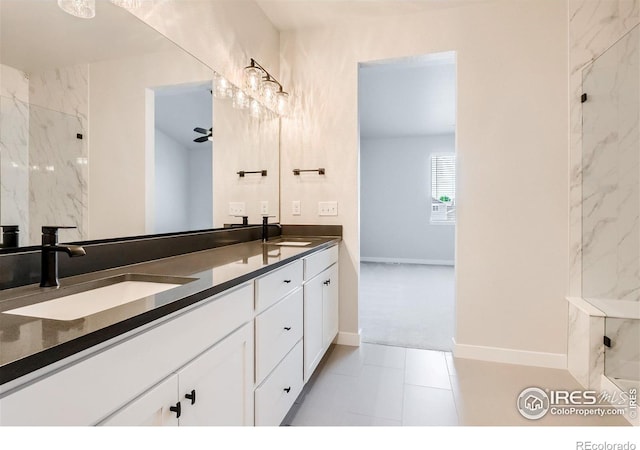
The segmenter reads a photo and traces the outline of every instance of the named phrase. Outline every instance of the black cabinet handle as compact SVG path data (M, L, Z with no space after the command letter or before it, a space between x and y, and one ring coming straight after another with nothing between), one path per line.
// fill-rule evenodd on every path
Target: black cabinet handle
M330 285L331 281L330 279L326 280L325 280L323 284L327 286Z
M284 283L288 283L286 284L291 283L292 280L284 280L283 279Z
M194 405L196 401L196 391L192 389L191 393L189 393L185 394L185 398L189 400L191 400L191 405Z
M291 387L286 387L288 388L284 388L284 391L287 393L289 393L291 389Z
M176 418L180 418L181 414L181 403L177 401L176 406L172 406L168 409L172 412L175 412L176 414Z
M284 327L284 330L289 331L291 330L291 327Z

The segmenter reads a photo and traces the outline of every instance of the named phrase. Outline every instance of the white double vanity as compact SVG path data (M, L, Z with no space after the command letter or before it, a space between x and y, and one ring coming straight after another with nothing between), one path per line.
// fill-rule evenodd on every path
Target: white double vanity
M26 375L13 381L0 399L0 425L279 425L294 403L338 332L338 245L332 245L302 257L140 327L39 370L36 378Z

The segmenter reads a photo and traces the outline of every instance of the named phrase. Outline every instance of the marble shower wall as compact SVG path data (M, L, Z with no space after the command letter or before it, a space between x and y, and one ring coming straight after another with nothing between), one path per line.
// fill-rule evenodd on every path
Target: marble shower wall
M582 235L583 200L582 189L583 168L582 141L582 106L580 98L582 93L583 69L614 44L633 28L640 23L640 0L569 0L569 36L570 92L570 223L569 237L570 241L570 264L569 295L575 297L583 297L582 288Z
M640 320L626 319L607 318L605 326L606 328L606 335L612 340L612 346L606 350L605 368L605 375L612 379L616 379L640 381L640 349L637 343L640 342Z
M88 226L88 141L87 137L88 109L88 64L48 70L30 74L29 99L31 106L29 132L30 136L29 157L31 168L29 182L29 203L30 215L29 240L32 245L41 242L41 226L51 224L69 226L76 226L75 230L60 230L60 241L74 241L86 239Z
M583 69L583 90L589 96L582 106L582 281L582 297L586 298L640 301L640 134L640 72L638 63L640 50L640 26L636 26L619 41Z
M0 184L2 188L0 199L0 223L9 225L16 224L20 226L20 246L40 244L42 224L76 226L77 230L61 230L60 241L72 241L86 239L87 221L88 173L87 169L88 149L86 136L88 104L88 67L84 65L49 70L27 74L2 64L0 108Z
M20 245L26 245L28 238L27 230L29 222L29 175L28 171L29 157L29 107L28 103L29 89L29 83L28 76L23 72L5 65L0 65L0 131L0 222L4 225L21 225Z
M568 369L583 386L596 389L600 387L600 381L606 365L602 341L605 325L603 314L582 300L585 294L612 295L633 277L628 277L624 283L618 283L618 262L633 257L633 253L639 250L631 244L627 252L619 248L619 244L625 236L620 234L614 224L623 218L628 222L627 231L632 232L637 223L633 226L633 216L637 215L638 205L633 205L628 212L617 211L618 207L625 202L623 197L614 194L617 190L617 183L607 184L611 178L605 165L595 167L594 162L602 162L605 149L612 150L606 145L597 145L598 141L605 144L619 140L621 128L615 127L615 136L604 134L596 123L587 118L587 145L591 148L583 162L583 112L581 98L583 91L583 71L631 30L640 23L640 0L569 0L570 130L570 225L569 232L570 258L568 295L574 298L569 304L568 345ZM583 208L586 219L586 239L584 268L591 281L583 282ZM610 240L594 238L599 232L598 225L615 230L607 234ZM619 171L621 162L616 158L605 158L611 170ZM597 261L606 254L610 265L597 267ZM637 94L626 97L631 102L638 102ZM586 178L585 196L583 205L583 173ZM584 74L587 83L591 82L588 69ZM639 238L629 235L626 239L631 243ZM592 99L598 96L599 87L591 93ZM620 57L613 52L606 57L613 59ZM633 274L637 266L633 265L630 271L623 274ZM609 76L615 76L615 71L611 70ZM596 194L597 189L602 189L602 193ZM611 355L606 355L609 364ZM610 219L612 215L616 217L614 221ZM583 293L583 283L587 291ZM626 341L633 346L634 341Z

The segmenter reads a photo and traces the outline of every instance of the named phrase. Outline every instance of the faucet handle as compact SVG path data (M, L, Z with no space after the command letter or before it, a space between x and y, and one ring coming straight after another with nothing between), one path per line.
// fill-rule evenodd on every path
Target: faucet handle
M78 227L74 226L42 226L42 233L45 234L57 234L58 229L74 229Z
M42 226L42 245L53 245L57 244L58 234L58 229L74 229L78 227L72 226Z

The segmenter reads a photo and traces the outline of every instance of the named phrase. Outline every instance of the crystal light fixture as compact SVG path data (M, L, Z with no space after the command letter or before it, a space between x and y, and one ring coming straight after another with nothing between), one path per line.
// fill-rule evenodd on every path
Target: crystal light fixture
M259 68L255 66L249 66L245 68L245 85L248 91L252 94L259 94L260 92L261 85L263 73Z
M276 105L276 95L280 88L279 84L273 80L269 79L263 81L263 98L265 103L270 109L274 109Z
M268 71L252 58L249 66L245 67L244 71L245 81L245 85L250 94L254 96L261 96L265 106L281 115L286 113L288 105L288 93L284 92L282 84L271 75Z
M58 5L61 9L67 13L77 17L82 18L89 19L95 17L96 10L95 7L95 0L58 0Z

